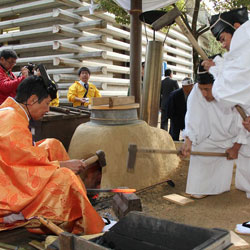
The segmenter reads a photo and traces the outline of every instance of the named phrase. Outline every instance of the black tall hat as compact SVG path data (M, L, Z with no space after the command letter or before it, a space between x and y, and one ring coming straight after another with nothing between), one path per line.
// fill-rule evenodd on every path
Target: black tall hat
M214 79L213 75L209 73L209 72L205 70L203 66L200 64L203 62L201 62L198 67L197 76L197 82L200 84L213 84L214 80Z
M238 23L242 24L248 20L248 12L246 7L242 7L244 8L240 8L236 9L226 12L215 15L212 16L210 20L210 28L212 33L215 37L218 41L219 40L220 34L227 28L231 29L234 31L235 30L234 25L234 23Z

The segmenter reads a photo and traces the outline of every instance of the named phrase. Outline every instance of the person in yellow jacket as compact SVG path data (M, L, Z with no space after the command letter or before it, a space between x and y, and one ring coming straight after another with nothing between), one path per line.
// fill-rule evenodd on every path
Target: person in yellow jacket
M49 106L51 106L58 107L59 105L59 95L57 91L57 97L50 102Z
M90 70L86 67L81 67L78 72L79 77L80 79L79 81L75 81L75 83L70 86L68 92L67 96L69 101L72 102L74 107L81 106L88 107L89 104L91 104L91 98L94 97L101 97L101 95L99 91L94 84L93 84L89 82L88 81L90 77Z

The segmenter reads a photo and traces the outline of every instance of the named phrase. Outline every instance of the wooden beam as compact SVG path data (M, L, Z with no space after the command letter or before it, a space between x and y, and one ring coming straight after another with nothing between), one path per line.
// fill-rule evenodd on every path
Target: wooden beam
M109 107L118 106L131 104L135 103L135 97L133 96L127 96L125 97L110 97L109 100Z
M107 40L105 44L106 45L110 47L122 50L129 51L130 51L130 44L128 43L123 42L110 38L107 37Z
M18 27L41 23L46 22L51 22L56 20L54 19L62 20L70 22L82 22L82 18L78 15L65 10L59 9L61 8L57 8L52 10L52 12L36 15L29 16L10 20L0 22L0 29L2 29L14 27Z
M53 43L53 41L48 41L44 42L30 43L29 44L15 45L4 46L0 47L0 51L6 49L11 49L17 52L25 52L47 50L47 51L52 49Z
M129 79L112 78L108 77L100 77L93 75L91 75L90 80L90 82L96 82L107 83L108 85L121 86L129 86ZM64 82L76 80L77 75L63 74L55 74L54 76L53 74L53 79L57 82ZM93 74L96 74L93 67L88 67ZM99 66L99 68L95 67L100 70L101 70Z
M4 49L12 49L16 51L17 52L27 52L32 51L53 50L72 53L78 53L95 52L98 50L96 49L90 48L90 50L87 50L76 44L72 44L72 42L79 43L87 44L91 42L89 41L95 42L104 41L106 37L102 37L99 36L92 38L86 40L85 37L81 38L78 41L78 37L76 40L72 39L67 39L52 41L40 42L23 44L13 45L4 46L0 47L0 51ZM127 62L129 57L128 55L125 55L114 52L108 51L102 51L102 58L104 59L108 59Z
M129 79L125 79L105 77L95 76L91 76L90 80L92 81L106 83L109 85L118 86L118 85L121 86L128 86L129 82L130 82Z
M47 28L43 28L30 30L23 31L10 33L0 35L0 41L2 42L6 42L11 41L18 40L26 38L30 38L44 36L50 36L52 35L53 27L45 27Z
M129 40L130 40L130 32L113 26L108 24L107 23L107 27L97 32L101 32L103 34L107 34L120 39L123 38Z
M54 57L53 60L53 65L56 66L64 66L77 67L81 67L81 62L77 60L73 59L64 58Z
M84 53L86 52L86 48L83 48L77 45L71 43L74 41L75 43L75 40L71 39L72 40L66 39L64 40L54 41L53 49L55 50L67 52ZM102 58L105 59L109 59L115 61L125 62L129 62L130 58L129 55L122 54L114 52L108 51L104 51L106 52L102 54ZM87 48L88 50L96 52L96 49L92 48ZM99 39L98 40L99 42Z
M194 73L193 72L190 68L182 67L170 65L168 65L171 70L174 71L185 73L190 74Z
M129 62L130 59L129 55L126 55L114 52L108 51L107 50L106 58L104 59L108 59L116 61Z
M72 43L80 45L82 45L94 43L98 43L105 44L107 40L107 37L103 35L97 35L93 36L83 37L78 38L73 41L72 42Z
M50 27L35 29L23 31L4 34L0 35L0 41L3 42L8 41L19 40L25 38L30 38L44 36L50 36L53 34L57 34L62 36L71 37L76 37L78 38L68 40L73 43L80 45L92 43L100 43L104 44L106 41L106 36L102 35L97 35L85 37L82 37L82 32L75 29L70 28L63 25L55 25L51 27Z
M64 90L68 90L68 88L73 84L71 83L59 83L58 85L58 89L62 91L61 92Z
M90 52L78 54L66 54L43 56L34 57L18 58L17 61L17 65L23 65L29 62L38 63L53 63L54 66L60 66L79 67L83 66L96 68L97 67L102 67L102 73L105 74L108 72L116 73L129 74L130 70L128 67L119 66L115 65L100 63L102 62L82 61L81 62L78 60L86 60L96 58L105 58L106 52L104 51L98 51L96 52Z
M19 1L20 0L1 0L0 3L0 5L12 4Z
M106 55L106 51L93 51L95 52L90 52L80 53L74 56L75 59L87 60L90 59L105 59ZM99 66L100 62L98 63L94 63L93 66ZM103 63L100 64L104 65Z
M67 96L68 88L72 85L74 81L73 82L65 83L58 83L58 89L62 90L59 92L63 94L61 95ZM89 81L93 84L99 89L102 89L102 84L101 82L97 82ZM76 75L75 80L79 79L78 78Z
M5 21L1 21L0 24L0 29L4 29L13 27L17 27L29 25L34 25L38 23L47 22L52 21L53 19L53 13L51 12L49 13L41 14L37 15L33 15L31 16L14 19Z
M51 56L46 56L30 57L22 58L18 58L16 62L17 65L24 65L29 62L36 63L52 63L53 61L54 56L53 55Z
M134 104L135 102L135 97L133 96L126 96L124 97L106 97L96 98L92 98L92 106L109 105L109 107L119 106L123 105Z
M81 37L83 35L82 32L81 32L76 29L71 28L64 25L54 25L53 28L53 34L57 34L67 37Z
M77 53L81 52L85 52L81 47L75 44L72 44L61 41L54 41L53 44L53 50L66 52Z
M58 8L53 10L53 18L57 18L65 21L72 22L82 22L82 18L78 15L66 10L63 10Z
M49 75L58 74L63 74L61 73L68 74L76 74L77 76L78 70L79 69L73 68L58 68L56 69L48 69L47 72Z
M192 66L193 65L191 59L190 61L182 59L181 58L168 55L165 51L163 54L163 61L169 61L174 62L178 64L187 66L191 68Z
M91 8L90 4L89 6L80 7L77 9L73 10L73 13L84 16L88 16L91 15L90 12L90 6ZM96 15L96 13L104 13L105 11L101 9L100 5L98 4L94 4L92 8L92 9Z
M13 15L28 12L41 9L54 7L59 4L57 0L38 0L40 1L35 1L19 5L16 5L12 7L2 8L0 10L0 17L12 16Z
M91 51L86 51L86 49L82 48L82 47L75 44L73 44L69 43L66 39L67 42L64 42L64 40L60 40L58 41L54 41L53 44L53 50L61 51L65 52L78 53L86 54L84 58L86 58L88 57L86 53L91 53L95 52L92 56L91 58L95 58L110 59L112 55L107 51L104 51L100 50L96 51L96 49L94 49ZM123 59L123 55L118 53L114 53L118 55L112 57L117 58L118 61L121 56ZM109 53L109 57L108 54L108 52ZM0 49L1 51L1 46ZM122 61L124 60L119 60ZM111 53L113 53L112 51Z
M53 59L53 65L56 66L62 66L79 67L85 66L87 65L77 60L72 59L62 58L57 57ZM100 65L100 72L103 74L107 74L107 67L101 67Z
M76 8L74 7L79 7L83 6L82 2L78 0L57 0L58 2L63 4L64 5L69 6L67 7L72 7Z
M92 21L86 22L81 22L75 25L74 27L80 30L84 31L96 29L102 29L107 27L107 22L104 20L96 20Z
M103 53L105 56L106 52L104 51L98 51L96 52L89 52L78 54L71 53L69 54L59 54L55 55L39 56L30 57L20 58L17 59L17 65L21 65L26 63L29 62L40 62L38 61L45 63L53 63L53 59L56 57L64 59L78 59L80 60L94 58L102 58ZM85 62L85 64L84 65L88 67L89 66L95 67L106 66L110 66L112 67L113 65L104 64L100 62L99 63L89 62Z
M96 106L105 105L109 104L109 97L93 97L91 100L91 102L92 106Z
M76 78L77 80L76 75L66 74L55 74L57 75L53 75L53 78L55 82L60 82L71 81L71 82L76 80Z
M104 35L92 35L86 36L86 35L79 38L75 38L61 39L56 39L62 42L70 43L80 45L85 45L94 43L98 43L102 44L106 43L107 39L108 38ZM89 51L94 50L96 51L96 49L90 47L86 47L84 48L88 48Z
M125 74L129 74L130 70L130 68L126 67L120 66L109 64L102 63L102 65L107 67L107 71L109 72ZM81 62L84 63L86 67L91 66L100 66L100 62L85 61Z

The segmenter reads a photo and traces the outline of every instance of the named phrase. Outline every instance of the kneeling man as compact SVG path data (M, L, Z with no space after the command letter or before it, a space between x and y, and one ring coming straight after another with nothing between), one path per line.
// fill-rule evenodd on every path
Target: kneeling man
M247 134L241 123L242 119L235 109L227 106L215 100L212 94L212 90L214 79L212 75L210 74L200 64L198 71L198 83L194 86L187 103L187 113L185 119L186 126L184 133L185 142L182 148L182 155L186 157L190 155L191 148L194 151L217 152L226 152L228 157L216 157L190 156L190 162L187 183L186 192L195 198L202 198L208 195L216 195L230 190L234 161L231 161L238 158L238 154L242 144L248 145Z
M92 234L101 232L104 226L103 220L91 205L87 197L85 186L77 175L85 166L81 160L70 160L68 155L60 142L54 139L48 139L37 142L33 142L31 133L29 129L29 122L33 120L38 120L42 118L45 113L49 111L49 104L56 96L57 91L54 83L46 83L42 77L32 76L22 81L17 90L17 95L15 99L8 97L0 107L0 118L1 122L0 139L0 186L1 190L0 197L0 231L21 226L25 224L28 219L38 216L42 216L55 222L62 225L65 230L74 233ZM43 232L38 228L33 228L33 232Z

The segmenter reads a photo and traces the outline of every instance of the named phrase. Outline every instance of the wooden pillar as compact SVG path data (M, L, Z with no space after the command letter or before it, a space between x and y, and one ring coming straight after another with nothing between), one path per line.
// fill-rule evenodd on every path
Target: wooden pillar
M141 73L141 53L142 29L141 22L139 19L139 15L141 14L142 10L142 0L131 0L130 23L131 21L130 38L130 95L135 96L135 101L136 103L140 103L141 93L141 86L142 82Z

